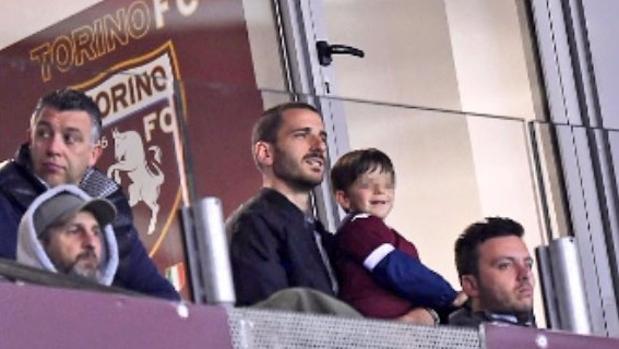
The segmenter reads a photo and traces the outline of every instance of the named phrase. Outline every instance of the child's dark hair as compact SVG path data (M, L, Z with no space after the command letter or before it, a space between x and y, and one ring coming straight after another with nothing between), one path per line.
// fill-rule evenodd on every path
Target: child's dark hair
M341 190L346 191L359 177L365 173L372 172L379 169L381 173L389 173L395 183L395 173L393 165L390 159L386 154L379 150L374 148L369 148L351 151L339 158L332 168L331 173L331 179L333 187L333 191Z

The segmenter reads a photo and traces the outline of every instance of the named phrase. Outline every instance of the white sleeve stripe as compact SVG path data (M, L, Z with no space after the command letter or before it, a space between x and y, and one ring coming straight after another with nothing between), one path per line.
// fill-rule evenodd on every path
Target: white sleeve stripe
M360 213L355 215L349 220L352 222L357 219L362 218L367 218L371 216L370 214L364 213Z
M391 252L396 249L393 245L388 243L384 243L371 252L366 258L363 263L363 264L367 270L372 271L380 261L384 258Z

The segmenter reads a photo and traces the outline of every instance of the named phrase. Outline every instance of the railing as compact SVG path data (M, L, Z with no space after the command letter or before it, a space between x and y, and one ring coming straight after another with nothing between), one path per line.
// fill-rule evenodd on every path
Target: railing
M0 284L0 325L3 329L0 344L2 348L121 348L179 348L188 349L197 348L238 349L261 348L344 348L487 349L535 348L550 349L594 348L598 349L617 348L619 340L509 326L485 326L479 330L444 326L434 327L415 326L386 321L337 318L332 316L303 314L169 302L146 297L136 297L27 285L18 285L7 282Z

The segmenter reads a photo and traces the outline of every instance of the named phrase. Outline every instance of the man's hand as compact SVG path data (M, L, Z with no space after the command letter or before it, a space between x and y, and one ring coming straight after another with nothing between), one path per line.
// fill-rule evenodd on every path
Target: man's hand
M456 297L452 303L452 306L456 307L460 307L464 305L464 304L468 299L469 298L467 294L464 293L464 291L459 291Z
M397 320L402 321L413 324L418 325L435 326L435 318L428 309L419 307L421 308L414 308L407 313L396 319Z

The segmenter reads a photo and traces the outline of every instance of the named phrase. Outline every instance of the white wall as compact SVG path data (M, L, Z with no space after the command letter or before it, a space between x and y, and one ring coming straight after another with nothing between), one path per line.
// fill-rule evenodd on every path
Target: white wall
M463 110L519 118L525 121L536 119L533 93L527 70L526 53L524 49L520 19L515 1L473 0L465 1L445 0L461 101ZM525 239L530 249L542 244L543 238L537 211L533 174L528 155L527 134L524 123L469 117L468 124L473 159L483 216L506 215L518 220L525 228L526 234ZM541 318L543 311L541 300L541 288L537 287L536 298L537 316Z
M0 32L0 50L57 22L100 2L102 0L57 0L51 1L29 0L4 0L0 2L0 20L3 29Z

